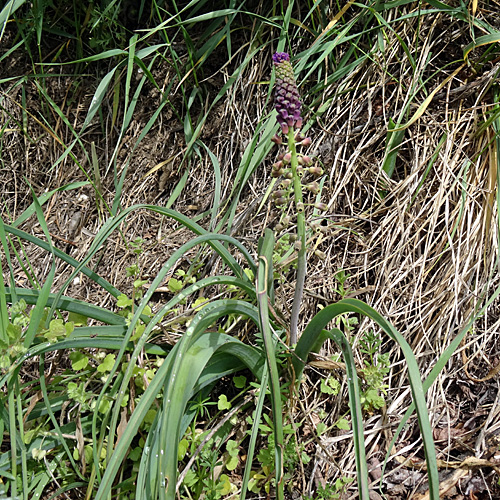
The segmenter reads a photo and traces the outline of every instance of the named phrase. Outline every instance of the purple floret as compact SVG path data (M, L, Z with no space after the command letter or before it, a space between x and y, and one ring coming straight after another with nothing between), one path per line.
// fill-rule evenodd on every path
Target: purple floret
M293 69L290 62L290 58L288 54L284 52L278 52L273 55L273 61L275 65L276 75L275 93L274 104L278 114L277 119L282 129L282 133L288 133L289 127L300 128L302 124L301 111L301 104L300 97L294 76Z
M290 59L290 57L288 53L284 52L277 52L272 56L274 64L279 64L283 62L284 61L289 61Z

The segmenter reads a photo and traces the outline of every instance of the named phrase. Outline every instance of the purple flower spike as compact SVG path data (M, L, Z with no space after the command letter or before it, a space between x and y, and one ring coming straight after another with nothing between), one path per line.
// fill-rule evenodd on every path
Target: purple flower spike
M301 111L301 104L300 97L294 76L293 69L290 60L290 56L284 52L277 52L272 56L276 72L276 78L274 104L278 114L277 119L284 134L288 134L289 126L299 130L302 124Z

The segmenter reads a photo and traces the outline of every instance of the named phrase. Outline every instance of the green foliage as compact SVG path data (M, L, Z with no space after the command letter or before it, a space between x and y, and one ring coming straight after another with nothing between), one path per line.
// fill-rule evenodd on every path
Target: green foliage
M236 485L231 482L229 476L218 471L216 476L216 468L221 468L231 472L239 465L239 446L236 441L229 439L225 442L225 452L222 452L225 435L230 431L230 427L236 423L234 421L220 429L213 437L208 438L208 433L192 425L180 442L178 456L180 461L187 455L194 454L201 443L206 443L190 469L186 472L182 485L188 498L198 498L207 495L216 500L236 491Z
M351 290L347 283L350 275L343 270L339 270L335 275L338 286L333 290L340 295L341 299L344 299L351 291ZM353 330L358 324L358 318L347 314L341 315L336 318L336 323L337 327L343 330L348 337Z
M123 0L113 0L104 2L96 2L90 12L90 17L89 21L90 33L89 44L97 53L117 47L124 48L128 39L125 29L120 21L123 10L128 8Z
M321 379L320 386L320 391L325 394L331 395L335 395L334 396L338 394L340 390L340 382L334 378L333 377L329 377L326 379Z
M377 410L385 406L385 398L386 390L389 386L383 383L384 377L390 372L390 366L389 353L381 354L380 349L382 342L381 337L375 334L371 329L364 333L360 341L360 351L370 359L364 359L364 366L362 370L364 380L366 384L366 388L362 391L361 400L364 409L370 412Z
M323 487L320 486L316 492L316 495L312 497L305 497L306 499L311 500L339 500L341 499L346 487L353 482L353 478L340 477L336 481L332 483L328 483Z
M255 493L260 492L262 488L269 493L275 473L275 441L273 429L273 421L266 413L263 416L265 423L258 424L260 444L260 448L256 458L260 468L253 469L250 475L249 490ZM307 464L310 460L302 443L298 443L296 437L297 426L292 424L283 425L283 433L287 437L283 449L283 459L284 475L285 481L290 479L299 463ZM252 416L249 416L245 419L250 426L254 426L254 420Z

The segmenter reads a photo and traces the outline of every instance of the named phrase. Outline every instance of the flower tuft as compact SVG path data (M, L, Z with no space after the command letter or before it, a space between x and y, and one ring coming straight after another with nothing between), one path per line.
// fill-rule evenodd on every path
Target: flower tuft
M295 80L292 66L290 62L290 56L284 52L277 52L272 56L276 72L276 79L274 101L274 105L278 115L277 119L284 134L288 133L289 127L293 127L300 130L302 124L300 95Z

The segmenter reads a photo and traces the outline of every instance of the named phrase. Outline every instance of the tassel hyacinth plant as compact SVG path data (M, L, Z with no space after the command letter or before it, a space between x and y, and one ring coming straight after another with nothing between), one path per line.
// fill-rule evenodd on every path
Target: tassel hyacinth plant
M282 136L276 134L272 140L279 145L283 144L283 137L285 138L288 151L280 155L278 160L273 166L272 177L284 176L279 189L275 193L275 205L280 206L286 205L289 192L293 192L297 225L297 231L295 247L298 253L296 283L290 322L290 345L296 345L298 338L298 323L307 269L306 240L306 224L302 189L306 188L315 194L319 193L319 185L315 181L304 186L301 181L306 167L312 175L319 176L323 174L323 170L318 167L312 167L312 158L297 152L297 146L308 147L311 143L311 139L300 134L302 123L300 94L297 87L289 54L285 52L278 52L273 55L276 78L274 100L274 105L277 112L277 120L280 126ZM317 204L318 209L327 209L326 205Z

